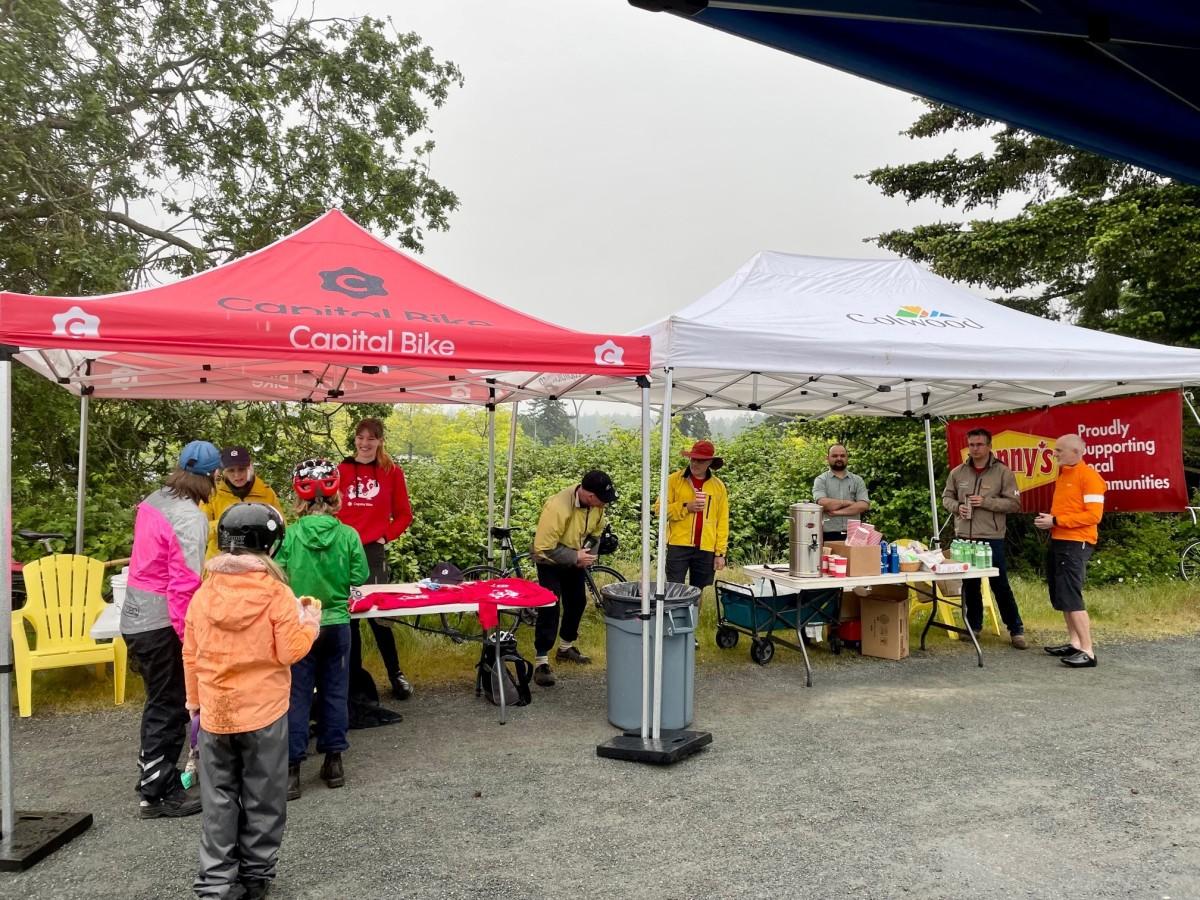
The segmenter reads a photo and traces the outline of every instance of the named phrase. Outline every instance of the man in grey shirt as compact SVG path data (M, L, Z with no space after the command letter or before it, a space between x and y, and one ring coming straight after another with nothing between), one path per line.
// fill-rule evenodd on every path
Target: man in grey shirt
M824 509L823 537L825 541L846 539L847 519L860 517L871 507L865 483L861 477L847 470L848 462L848 452L843 444L835 444L829 447L827 455L828 470L817 476L813 484L813 500Z

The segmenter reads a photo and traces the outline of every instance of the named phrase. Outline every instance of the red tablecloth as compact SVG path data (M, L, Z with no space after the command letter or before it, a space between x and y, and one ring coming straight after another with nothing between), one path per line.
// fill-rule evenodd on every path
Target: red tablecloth
M477 603L481 626L486 629L498 625L498 610L499 606L522 607L541 607L557 601L552 592L533 582L515 578L483 581L454 586L446 586L437 590L425 590L420 593L401 593L377 592L351 600L349 607L352 613L371 610L412 609L449 603Z

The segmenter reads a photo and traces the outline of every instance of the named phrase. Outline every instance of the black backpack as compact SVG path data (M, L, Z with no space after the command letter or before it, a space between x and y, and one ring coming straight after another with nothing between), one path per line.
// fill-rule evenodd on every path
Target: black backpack
M496 665L497 647L495 639L486 639L483 643L480 659L477 664L476 697L483 693L492 704L499 705L502 690L505 706L525 706L531 702L532 697L529 685L532 677L533 665L518 654L516 638L511 633L505 632L500 635L499 652L500 665Z

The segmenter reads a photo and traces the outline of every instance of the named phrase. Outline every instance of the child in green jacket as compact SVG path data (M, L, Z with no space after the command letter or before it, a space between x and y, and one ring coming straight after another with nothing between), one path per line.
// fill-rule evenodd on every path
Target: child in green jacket
M357 533L334 517L340 504L338 467L327 459L319 458L298 462L293 471L293 487L297 496L299 519L287 532L275 560L285 571L295 594L315 596L322 602L320 633L307 656L293 665L288 720L289 744L288 800L300 798L300 763L306 758L311 710L315 686L319 709L316 751L325 754L320 776L330 788L342 787L345 781L342 753L347 749L350 635L351 621L347 602L352 587L365 583L369 576L367 560Z

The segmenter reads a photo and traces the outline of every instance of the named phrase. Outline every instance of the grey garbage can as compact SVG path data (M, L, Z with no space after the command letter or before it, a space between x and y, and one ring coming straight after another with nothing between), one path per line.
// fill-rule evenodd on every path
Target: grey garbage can
M623 582L603 587L601 593L606 626L607 661L608 718L613 725L624 730L640 730L642 707L642 623L638 616L641 610L641 586L639 582ZM695 649L694 635L698 622L700 589L689 585L666 583L663 613L663 652L661 726L667 729L684 729L693 719ZM650 677L652 684L655 659L655 585L651 584L651 619L648 624L651 644Z

